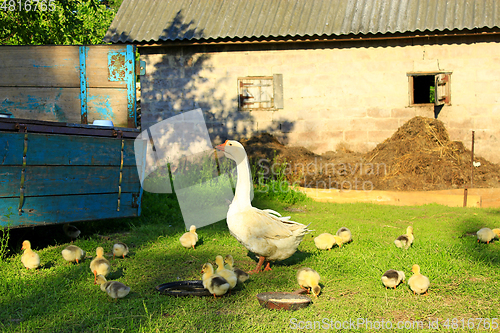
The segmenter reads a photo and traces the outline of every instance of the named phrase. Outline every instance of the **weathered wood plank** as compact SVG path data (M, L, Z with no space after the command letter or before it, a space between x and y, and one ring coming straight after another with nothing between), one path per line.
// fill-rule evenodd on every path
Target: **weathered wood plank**
M80 123L80 102L79 89L75 88L38 88L16 87L0 87L0 96L2 96L0 103L0 111L8 111L16 118L63 122L76 123ZM126 117L126 111L123 112Z
M26 162L28 166L33 165L88 165L103 166L120 165L121 157L121 139L113 138L94 137L84 136L28 133L28 145ZM7 166L7 165L18 166L22 164L24 145L24 133L16 133L0 132L0 165ZM125 139L124 148L124 166L135 166L134 140L129 139Z
M108 66L110 65L108 57L112 56L119 62L122 58L121 54L125 55L126 46L122 45L102 45L98 46L89 47L87 59L87 84L89 88L121 88L126 89L127 85L126 80L115 80L117 81L110 80L110 72ZM114 67L119 67L120 63L116 63ZM117 76L112 74L111 77L116 79Z
M127 93L127 89L93 88L89 88L87 91L87 99L88 111L87 118L89 124L92 124L95 119L112 120L115 127L128 127L128 114Z
M117 194L101 194L58 196L32 197L26 197L23 206L23 214L19 215L17 210L19 203L19 198L5 198L0 201L0 212L13 212L8 219L4 214L0 214L0 227L15 227L83 221L137 216L137 208L132 207L134 199L131 193L122 193L120 207L120 211L117 211Z
M456 195L448 194L440 194L439 191L413 191L409 192L395 191L381 191L377 190L369 191L354 190L350 191L343 191L336 189L308 188L299 187L299 190L303 192L309 197L316 201L323 202L349 203L356 202L369 202L374 203L400 206L413 205L421 205L433 203L454 207L463 207L463 194ZM481 207L481 196L477 195L469 195L467 203L467 207Z
M108 167L94 166L28 166L25 170L24 196L67 195L101 193L118 193L119 179L120 173L119 166ZM0 170L0 198L11 197L20 197L21 166L3 166ZM123 168L121 188L122 193L132 192L137 193L140 191L140 181L138 175L137 168L133 166Z
M2 46L0 49L0 86L4 86L12 87L17 86L60 87L71 87L75 88L79 87L79 65L78 46Z

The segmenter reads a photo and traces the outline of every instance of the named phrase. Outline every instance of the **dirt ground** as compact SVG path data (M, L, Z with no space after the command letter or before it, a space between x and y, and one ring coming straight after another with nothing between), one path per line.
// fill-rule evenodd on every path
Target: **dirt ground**
M267 177L275 176L278 163L286 163L285 174L290 182L307 187L352 190L441 190L462 188L471 184L471 173L473 173L473 188L500 188L500 166L475 155L474 161L477 166L471 167L471 151L465 148L462 142L451 141L443 123L435 118L415 117L403 125L389 138L367 153L359 153L348 150L348 143L338 147L337 151L331 151L318 155L303 147L286 147L270 134L265 133L240 141L245 147L251 163Z

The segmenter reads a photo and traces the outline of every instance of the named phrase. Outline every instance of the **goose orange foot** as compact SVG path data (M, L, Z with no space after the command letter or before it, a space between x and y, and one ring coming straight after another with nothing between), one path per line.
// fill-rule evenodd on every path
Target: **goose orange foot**
M265 257L261 256L260 255L259 260L255 269L248 272L248 274L250 274L259 273L262 266L265 260ZM268 264L269 266L269 263ZM270 268L269 269L270 271Z

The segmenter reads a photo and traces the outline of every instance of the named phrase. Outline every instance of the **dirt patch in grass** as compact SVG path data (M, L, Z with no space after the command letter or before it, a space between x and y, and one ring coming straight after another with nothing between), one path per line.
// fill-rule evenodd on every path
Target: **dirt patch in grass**
M252 164L260 170L265 178L275 175L276 166L274 162L287 163L285 172L289 181L306 187L354 190L440 190L462 188L471 181L471 151L458 141L451 141L444 125L440 120L418 116L411 119L397 130L392 136L367 153L358 153L349 150L346 144L340 145L336 151L330 151L320 155L314 153L303 147L286 147L270 134L264 133L241 141L245 148ZM477 188L491 188L500 187L500 169L498 164L494 164L479 156L475 156L474 161L481 164L473 170L473 186Z

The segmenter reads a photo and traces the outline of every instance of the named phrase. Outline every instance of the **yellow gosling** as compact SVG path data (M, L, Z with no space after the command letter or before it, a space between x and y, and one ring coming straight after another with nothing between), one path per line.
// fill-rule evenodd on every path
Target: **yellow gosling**
M130 291L130 287L129 287L122 283L117 281L107 281L105 277L104 276L99 274L96 278L96 282L100 285L100 289L105 292L112 298L116 299L121 298L123 298L128 295Z
M352 241L352 235L351 231L347 228L346 227L342 227L337 231L336 235L341 237L343 245Z
M343 240L340 236L334 235L335 242L338 246L339 248L344 244Z
M230 285L230 289L234 288L236 285L238 281L237 277L233 270L228 269L224 267L224 261L222 256L218 255L217 257L216 255L216 263L218 267L217 268L216 273L225 279Z
M236 274L238 282L244 282L249 279L249 274L242 270L238 268L234 267L234 260L232 256L233 255L226 255L224 259L225 264L226 268L231 270Z
M30 241L26 240L22 243L22 249L20 249L25 251L21 257L21 261L26 268L27 269L35 269L39 267L40 265L40 258L38 254L31 249L31 245Z
M186 248L190 248L191 246L194 250L196 244L198 240L198 236L196 232L196 226L192 225L191 224L189 232L184 233L179 239L182 246Z
M73 245L70 245L63 249L61 253L64 259L69 262L73 262L76 261L77 263L85 257L86 254L87 253L77 246Z
M115 259L115 256L122 256L124 259L126 254L128 254L129 250L128 246L124 243L122 242L118 242L113 245L113 259Z
M330 250L336 243L335 239L333 234L328 233L323 233L314 238L314 242L317 248L321 250Z
M320 276L316 271L310 268L305 267L298 270L297 275L297 280L300 287L304 289L312 290L312 294L316 297L320 294L321 288L319 285Z
M414 240L413 230L413 226L408 226L407 229L407 233L404 235L399 236L394 242L397 247L400 248L408 249L412 244Z
M392 288L396 289L396 288L402 281L404 284L405 277L405 273L402 271L391 270L393 269L389 270L388 270L383 274L381 279L383 283L386 288Z
M214 295L214 299L217 296L221 296L225 294L229 290L230 286L228 282L222 277L214 273L213 266L209 263L203 264L202 271L203 274L202 279L204 288L208 289L210 293Z
M408 283L411 289L414 293L421 294L425 293L425 295L427 295L430 284L429 278L421 274L420 273L420 269L419 265L414 265L413 264L412 269L413 274L408 281Z
M493 229L493 230L489 228L483 228L479 230L478 230L476 234L477 236L477 241L487 243L487 244L495 238L500 238L500 229Z
M101 246L96 249L96 257L91 261L90 266L91 271L93 272L95 277L94 284L97 284L97 275L101 275L106 276L109 274L110 270L110 262L105 258L104 257L104 250Z

